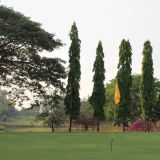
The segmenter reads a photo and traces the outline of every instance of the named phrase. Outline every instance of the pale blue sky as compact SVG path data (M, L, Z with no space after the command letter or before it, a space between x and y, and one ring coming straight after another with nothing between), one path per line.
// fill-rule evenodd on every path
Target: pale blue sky
M43 53L48 56L59 57L67 61L68 61L68 50L70 43L69 37L68 35L73 21L76 21L79 32L79 37L82 41L81 48L81 68L82 72L81 81L81 88L80 92L81 98L86 97L91 94L92 90L92 78L93 74L92 71L93 65L95 58L95 53L98 41L101 40L103 45L105 57L106 82L115 77L117 72L118 56L119 44L123 38L130 40L132 46L133 52L133 56L132 73L141 73L141 67L143 44L145 40L150 40L153 47L153 58L154 62L155 76L159 78L160 76L160 28L160 0L44 0L1 0L1 4L8 5L6 6L12 7L16 10L21 12L25 15L31 17L31 19L39 22L42 24L43 28L50 32L55 33L57 37L61 39L66 45L66 46L52 53Z

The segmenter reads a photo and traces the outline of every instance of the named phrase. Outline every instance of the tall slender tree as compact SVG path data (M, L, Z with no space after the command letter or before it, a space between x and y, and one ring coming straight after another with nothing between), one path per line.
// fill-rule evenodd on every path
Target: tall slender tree
M154 79L153 75L154 71L153 67L152 52L152 48L149 40L144 43L143 53L142 70L141 88L141 97L142 115L142 119L148 123L148 133L150 130L150 124L152 117L152 115L154 107Z
M74 22L71 28L70 34L71 44L69 50L69 68L68 79L68 83L66 89L66 94L64 102L66 111L66 115L68 115L70 120L69 131L70 133L72 125L72 120L77 118L79 116L80 112L80 106L81 106L79 94L80 84L79 85L81 72L80 69L80 46L81 42L78 36L78 31L76 25L76 23Z
M132 54L130 42L123 39L121 42L119 49L119 63L117 68L118 68L117 78L119 86L121 98L120 96L120 102L116 108L116 115L115 124L120 125L122 124L123 126L123 132L125 132L125 127L127 127L130 120L130 107L131 103L130 101L131 99L130 94L132 82L131 70L132 58Z
M93 68L94 75L93 78L94 85L92 94L89 100L90 104L93 106L94 110L94 117L97 118L97 131L101 130L100 129L99 127L100 121L101 121L105 120L104 109L106 101L105 90L104 84L105 76L104 59L103 61L104 56L103 49L101 41L99 41L98 46L96 50L96 57Z

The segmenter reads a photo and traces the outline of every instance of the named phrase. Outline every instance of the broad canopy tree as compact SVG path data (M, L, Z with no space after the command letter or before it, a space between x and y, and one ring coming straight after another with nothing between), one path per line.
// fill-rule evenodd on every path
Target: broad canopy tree
M45 96L50 97L51 94L55 94L52 90L49 94L48 89L50 88L55 89L57 94L61 91L64 91L63 84L61 80L65 78L65 70L63 65L64 61L60 59L56 58L51 58L41 57L39 53L44 50L50 52L57 48L58 48L64 45L59 39L55 39L55 35L47 32L42 28L40 24L31 20L27 17L11 8L6 7L1 5L0 8L0 86L12 88L11 93L11 99L15 101L18 100L20 105L23 100L28 100L28 96L24 94L26 90L35 94L32 95L35 96L35 100L32 104L38 104L42 102Z

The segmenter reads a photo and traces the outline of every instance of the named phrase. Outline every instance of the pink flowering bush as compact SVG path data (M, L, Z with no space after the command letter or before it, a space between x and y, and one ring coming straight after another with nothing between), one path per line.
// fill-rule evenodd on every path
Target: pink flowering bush
M138 121L133 122L129 128L128 130L131 131L146 131L148 126L147 126L146 122L145 122L141 120L136 120ZM151 131L151 128L150 129Z

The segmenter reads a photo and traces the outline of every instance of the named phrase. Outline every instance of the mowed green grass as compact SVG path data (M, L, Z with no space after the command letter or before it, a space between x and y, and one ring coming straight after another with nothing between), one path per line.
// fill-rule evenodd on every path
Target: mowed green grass
M38 121L38 119L36 122L35 117L13 117L9 119L9 122L17 125L19 124L20 125L32 125L30 124L37 125L42 125L42 121Z
M113 145L113 150L111 153L110 147L111 133L0 133L0 159L3 160L152 160L156 159L156 160L160 159L160 133L114 133L113 136L114 140Z

